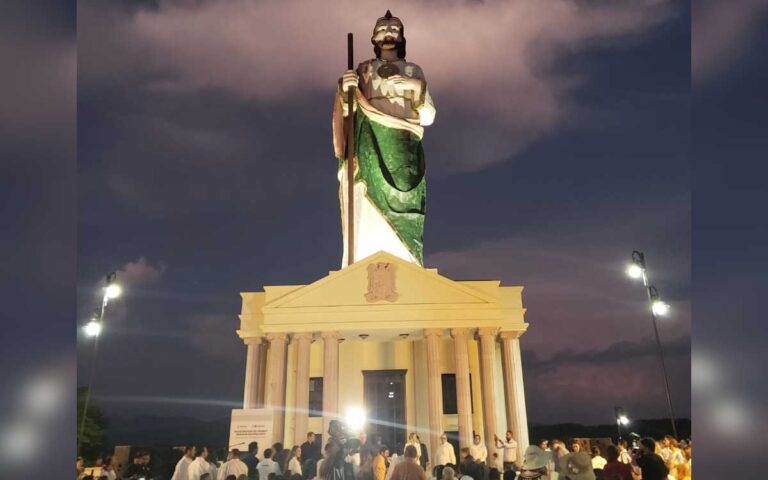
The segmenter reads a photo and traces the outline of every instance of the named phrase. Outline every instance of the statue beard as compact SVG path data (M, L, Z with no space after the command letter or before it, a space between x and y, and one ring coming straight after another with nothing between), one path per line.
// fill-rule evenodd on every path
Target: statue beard
M385 38L384 40L376 42L377 46L382 50L392 50L397 48L400 42L399 42L394 39L390 37L389 38Z

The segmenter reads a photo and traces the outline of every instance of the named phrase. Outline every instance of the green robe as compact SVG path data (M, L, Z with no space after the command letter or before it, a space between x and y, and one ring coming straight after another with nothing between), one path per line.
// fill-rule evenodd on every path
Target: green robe
M423 233L426 197L425 164L421 139L413 132L385 126L373 120L359 110L355 111L356 132L356 148L357 168L355 174L355 182L364 182L366 186L366 195L393 229L407 249L419 263L423 266ZM344 159L340 159L339 168L347 168Z

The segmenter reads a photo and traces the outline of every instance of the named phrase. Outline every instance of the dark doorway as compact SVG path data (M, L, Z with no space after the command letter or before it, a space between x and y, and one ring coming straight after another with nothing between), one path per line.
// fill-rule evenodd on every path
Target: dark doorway
M367 431L369 442L376 443L376 439L380 436L382 444L388 446L391 452L402 453L407 438L405 400L405 378L406 370L377 370L373 371L363 371L364 377L364 401L369 417Z

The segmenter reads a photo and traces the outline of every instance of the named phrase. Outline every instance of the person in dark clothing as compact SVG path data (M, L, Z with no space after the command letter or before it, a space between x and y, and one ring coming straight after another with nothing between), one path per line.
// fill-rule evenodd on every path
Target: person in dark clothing
M420 444L421 456L419 460L421 466L426 472L427 465L429 462L429 455L428 450L426 445L420 441L420 439L417 434L416 437Z
M256 456L258 452L258 443L254 441L248 444L248 453L241 458L248 468L248 479L256 479L257 477L256 469L258 464L258 460Z
M307 441L301 445L301 461L302 465L309 460L315 460L319 459L321 455L319 442L316 441L316 436L312 431L307 434Z
M144 456L143 452L137 452L133 460L126 468L123 472L123 478L129 479L133 479L138 478L144 473L145 469L143 462Z
M634 462L641 470L643 480L666 480L669 472L662 458L655 453L655 441L651 438L647 437L640 440L640 451L635 455Z
M280 472L284 472L287 466L288 456L289 452L284 448L282 442L275 442L272 447L273 453L272 458L278 465L280 469Z

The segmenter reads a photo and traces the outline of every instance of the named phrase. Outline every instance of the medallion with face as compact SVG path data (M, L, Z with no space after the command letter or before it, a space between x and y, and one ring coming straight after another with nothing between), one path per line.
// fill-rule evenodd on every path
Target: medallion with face
M386 79L394 75L400 74L400 70L397 65L391 62L385 62L380 65L377 70L377 73L379 77Z

